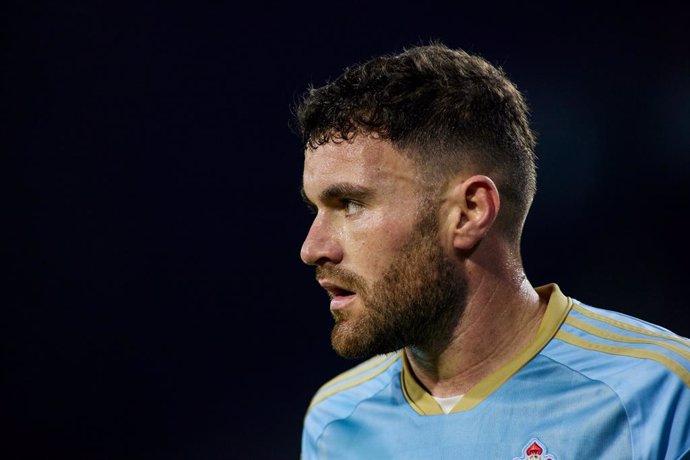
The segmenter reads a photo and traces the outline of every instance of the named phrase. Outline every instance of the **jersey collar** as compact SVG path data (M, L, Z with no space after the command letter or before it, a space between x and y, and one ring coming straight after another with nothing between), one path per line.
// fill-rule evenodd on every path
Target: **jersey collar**
M497 389L540 352L555 335L572 307L572 300L564 295L556 284L549 284L535 289L540 296L549 298L546 311L535 336L531 342L520 354L497 370L483 379L468 391L453 408L450 413L465 411L473 408ZM443 411L431 395L418 383L411 370L407 356L403 352L403 368L401 374L401 385L405 398L414 410L421 415L444 415Z

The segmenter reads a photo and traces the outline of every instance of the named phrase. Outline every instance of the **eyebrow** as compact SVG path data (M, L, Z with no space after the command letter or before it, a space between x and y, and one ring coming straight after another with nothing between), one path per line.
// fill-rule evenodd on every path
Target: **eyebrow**
M373 194L373 190L367 187L355 185L350 183L336 183L323 190L319 195L319 200L322 202L330 202L339 199L346 198L360 200L370 196ZM300 191L303 201L309 206L315 206L313 202L308 198L303 187Z

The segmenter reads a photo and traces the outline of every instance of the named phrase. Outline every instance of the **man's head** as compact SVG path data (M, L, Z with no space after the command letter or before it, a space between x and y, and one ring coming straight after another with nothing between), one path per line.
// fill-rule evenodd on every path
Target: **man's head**
M400 55L375 59L345 72L343 76L324 87L310 90L297 112L305 144L304 197L317 213L301 252L302 260L317 267L317 278L331 296L331 310L336 321L332 339L335 350L345 356L364 356L391 351L405 346L436 347L446 340L462 314L467 294L465 266L458 262L458 250L470 253L491 227L497 227L501 238L518 243L523 221L534 193L534 141L526 120L526 109L520 95L502 73L479 58L438 45L411 49Z

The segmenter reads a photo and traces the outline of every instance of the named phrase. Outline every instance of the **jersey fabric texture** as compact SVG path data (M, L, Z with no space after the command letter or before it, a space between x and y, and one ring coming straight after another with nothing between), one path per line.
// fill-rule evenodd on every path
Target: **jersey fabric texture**
M414 378L403 351L370 359L326 383L314 396L305 419L302 440L302 460L323 459L465 459L476 458L518 460L523 459L559 460L582 459L690 459L690 341L662 328L622 314L590 307L563 295L556 284L537 288L541 296L549 298L547 310L533 341L518 357L485 378L465 394L448 414L444 414L437 402Z

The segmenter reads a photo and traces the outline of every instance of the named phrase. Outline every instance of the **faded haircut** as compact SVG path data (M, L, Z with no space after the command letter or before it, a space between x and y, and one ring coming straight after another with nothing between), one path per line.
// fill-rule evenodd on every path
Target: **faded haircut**
M399 54L378 57L348 68L335 80L321 87L310 87L295 110L298 126L305 149L315 149L324 143L346 141L357 135L374 135L389 141L402 153L412 158L440 192L448 180L461 173L484 174L493 179L499 191L501 204L497 225L506 235L519 241L523 225L536 190L535 135L529 127L528 109L522 95L501 69L494 66L481 57L435 43L430 45L410 48Z

